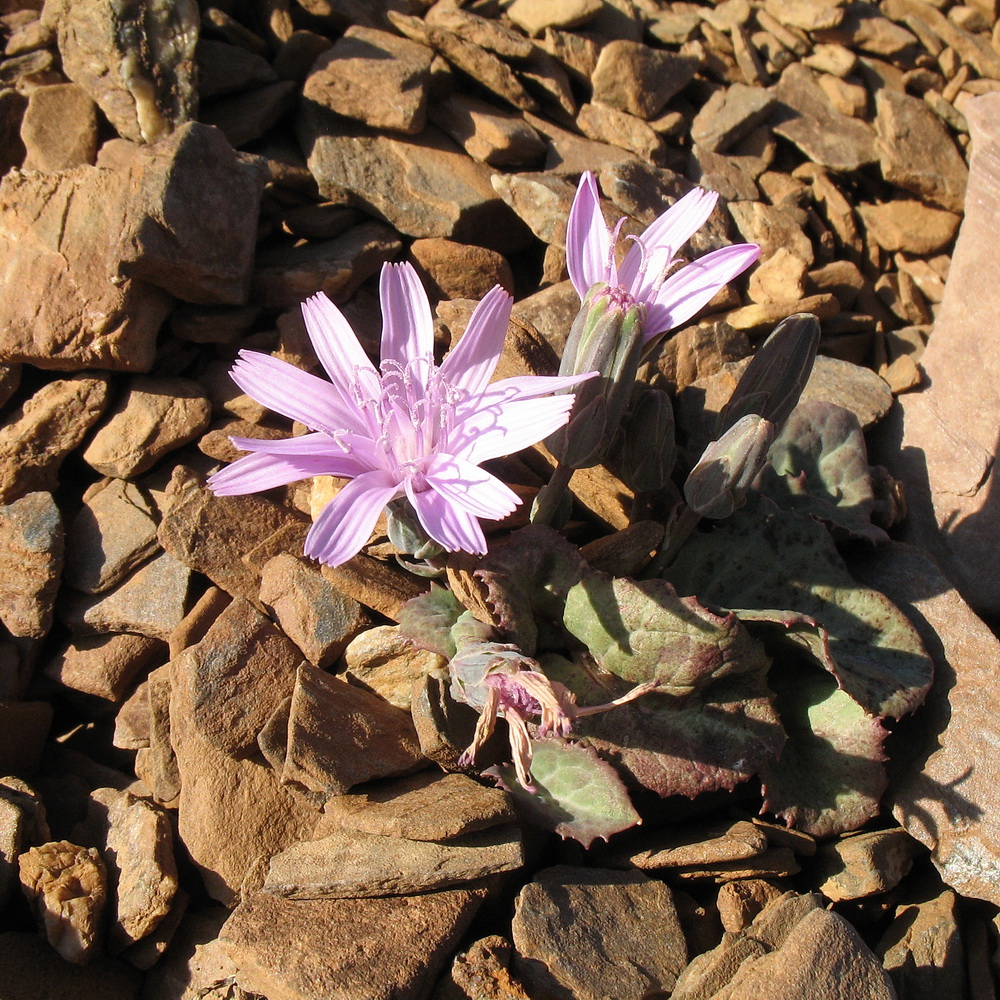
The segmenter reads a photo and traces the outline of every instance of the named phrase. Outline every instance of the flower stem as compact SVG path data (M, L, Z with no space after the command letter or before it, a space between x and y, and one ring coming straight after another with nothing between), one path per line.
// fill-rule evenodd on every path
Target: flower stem
M570 480L575 470L567 464L559 462L548 483L539 491L532 508L531 519L532 523L550 524L560 507L564 497Z
M686 505L682 505L680 510L674 514L667 526L664 541L659 551L648 565L643 575L647 578L659 577L674 560L690 535L701 519L700 515Z

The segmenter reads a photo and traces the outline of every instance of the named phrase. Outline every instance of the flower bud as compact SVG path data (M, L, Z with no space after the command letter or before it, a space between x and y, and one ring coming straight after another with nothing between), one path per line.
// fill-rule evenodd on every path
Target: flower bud
M546 445L559 461L573 468L584 468L598 464L602 459L619 426L633 387L643 346L644 307L619 288L599 283L592 286L572 326L559 370L561 376L597 371L601 374L575 387L576 401L568 423L545 440Z
M390 541L400 554L422 560L436 557L444 552L444 548L427 536L409 502L404 498L399 498L386 506L387 533Z
M656 491L665 487L673 470L676 452L674 414L669 395L661 389L644 388L635 390L622 424L620 458L616 472L633 491Z
M720 433L732 427L747 414L755 413L772 423L779 432L796 404L810 375L820 340L820 326L816 317L808 313L798 313L784 319L757 350L720 416Z
M777 433L776 425L756 414L750 413L738 420L717 440L710 443L684 485L684 496L689 507L700 516L716 519L727 517L744 502L746 492L766 462L768 450Z

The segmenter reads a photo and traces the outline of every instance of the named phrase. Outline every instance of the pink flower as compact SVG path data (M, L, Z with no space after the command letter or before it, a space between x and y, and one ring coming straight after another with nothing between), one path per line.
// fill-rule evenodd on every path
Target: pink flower
M412 266L385 264L379 285L383 317L380 369L371 364L341 311L320 292L302 305L307 332L330 382L265 354L242 350L231 376L241 389L262 404L310 428L310 433L278 441L232 438L235 447L251 452L211 477L208 484L218 496L252 493L323 474L350 480L318 515L305 540L305 554L330 565L339 565L361 551L386 503L406 496L426 534L446 550L485 554L487 545L478 519L500 519L512 512L521 500L503 482L478 466L487 459L513 453L544 438L567 420L574 395L548 396L592 376L510 378L489 384L499 360L513 299L500 287L494 287L475 308L465 333L439 367L433 360L433 323L428 299Z
M644 306L643 339L646 344L690 318L711 300L718 290L756 261L760 251L756 244L736 244L719 249L673 271L677 251L703 226L715 206L718 194L696 187L651 223L626 254L620 268L615 265L614 248L624 218L612 232L606 227L600 208L598 190L593 174L587 170L582 176L569 215L566 238L567 267L574 286L582 301L593 284L607 283L606 293L624 310L634 303Z

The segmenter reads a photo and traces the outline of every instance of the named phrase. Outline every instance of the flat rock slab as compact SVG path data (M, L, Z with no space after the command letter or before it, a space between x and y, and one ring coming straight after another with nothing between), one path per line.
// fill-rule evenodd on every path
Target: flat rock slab
M53 619L53 608L63 562L63 532L61 515L50 492L35 492L27 495L11 504L0 506L0 620L11 634L18 637L43 637L50 629Z
M269 1000L423 1000L484 898L484 891L459 888L415 896L357 900L288 900L265 893L254 893L240 903L222 929L219 939L238 967L237 982L242 989L267 996Z
M1000 616L1000 576L995 572L1000 553L1000 501L995 464L998 451L997 429L1000 424L1000 330L994 322L1000 308L1000 287L994 279L1000 267L1000 253L995 230L1000 211L1000 95L990 94L970 102L967 109L972 137L972 153L966 213L951 263L949 278L927 349L920 360L926 376L921 390L899 396L896 425L887 431L887 446L879 457L905 483L910 512L904 538L930 551L972 606L985 615Z
M512 929L517 956L513 968L532 996L573 997L577 1000L602 1000L608 996L621 1000L639 1000L653 990L669 993L686 962L687 948L669 887L640 873L559 866L543 870L518 895Z
M521 834L518 826L508 825L467 834L443 843L373 835L350 830L340 830L321 839L296 844L272 858L262 891L292 899L328 899L396 896L432 891L459 883L472 881L520 867L524 859Z

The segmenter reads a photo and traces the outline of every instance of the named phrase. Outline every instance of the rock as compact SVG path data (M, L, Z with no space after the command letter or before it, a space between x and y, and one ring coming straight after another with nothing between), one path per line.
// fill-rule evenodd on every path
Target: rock
M994 121L1000 97L990 95L978 98L969 107L973 138L968 207L931 338L920 361L930 385L900 398L900 423L887 432L885 454L880 458L905 485L912 510L904 538L929 550L969 603L984 616L1000 613L1000 591L990 569L998 549L989 526L995 519L998 499L993 468L997 448L996 421L1000 406L995 387L995 336L991 325L981 326L993 312L994 288L988 278L996 264L992 234L997 178L1000 174L1000 139Z
M9 504L34 491L53 492L59 485L59 470L65 457L77 447L103 411L107 400L108 382L106 377L73 376L69 378L53 380L42 387L0 425L0 503Z
M202 123L216 127L225 137L233 148L240 149L262 138L279 122L294 110L299 93L296 83L289 80L281 80L248 92L204 102L199 109L199 118Z
M498 194L525 223L542 242L565 245L565 233L567 217L575 192L575 187L560 176L549 173L534 174L493 174L492 185Z
M12 503L0 507L0 620L9 632L16 637L44 637L48 632L53 622L53 608L63 563L63 533L61 516L51 493L37 492L28 494Z
M171 501L158 528L158 537L165 550L190 569L204 574L227 593L253 602L258 599L261 569L271 556L284 551L300 552L309 524L304 517L257 496L218 497L192 479L179 479L172 488Z
M0 906L6 906L19 881L17 860L20 854L31 846L47 842L51 837L45 817L45 808L37 794L29 785L15 777L0 778Z
M22 889L49 943L66 961L81 965L87 963L96 952L107 895L107 876L100 854L96 849L79 847L65 840L30 848L18 858Z
M159 286L183 301L211 305L245 305L249 293L260 199L266 177L260 161L236 153L224 135L205 124L194 122L182 126L161 141L129 150L125 155L134 173L125 226L118 248L121 273Z
M201 738L223 753L241 757L255 748L258 734L277 705L292 692L297 669L302 660L301 652L267 617L246 601L238 598L232 601L213 622L202 640L187 649L172 661L172 681L179 684L181 675L193 692L191 721Z
M50 703L38 701L18 701L14 702L0 702L0 771L4 774L33 775L38 768L53 716L53 711Z
M119 243L123 234L141 226L142 219L129 216L130 176L110 169L83 166L53 174L9 172L0 184L0 247L7 264L0 285L0 361L26 361L38 367L68 370L103 368L118 371L149 371L154 359L156 335L172 304L164 290L134 279L119 280Z
M526 297L515 303L512 312L512 317L529 325L541 335L557 356L561 355L573 320L580 309L580 299L570 281L565 280Z
M428 984L434 982L483 900L484 891L459 888L415 896L356 900L287 900L265 893L252 893L238 905L221 931L220 940L237 967L236 981L243 989L281 1000L421 1000Z
M176 865L174 859L171 826L166 813L129 793L110 788L99 788L92 793L87 822L89 830L98 835L101 854L107 871L111 914L109 936L109 951L116 953L153 932L169 913L178 886Z
M618 147L591 140L552 124L548 119L526 113L525 121L547 140L548 148L544 168L569 179L587 169L597 171L607 166L639 162L635 155Z
M198 93L201 100L250 90L275 82L279 76L265 57L239 46L200 36L196 47L197 77Z
M195 439L207 428L211 418L211 406L200 384L187 379L145 376L131 379L122 395L97 429L83 453L84 460L99 473L121 479L133 478L149 469L166 454Z
M783 891L772 882L761 879L746 879L726 882L720 887L716 902L723 929L731 934L736 934L748 927L757 915L783 895Z
M121 702L130 690L134 679L158 658L165 658L166 648L161 640L130 633L113 634L79 638L65 645L57 655L45 665L44 672L46 676L67 688L115 703Z
M57 84L37 88L29 95L20 134L27 150L22 169L54 172L82 165L93 164L96 156L98 134L96 106L84 90L75 84Z
M421 279L431 298L480 300L493 287L498 284L513 294L514 280L510 266L501 254L482 247L460 244L442 239L414 240L410 248L410 253Z
M875 55L902 60L911 58L918 41L914 34L870 7L845 5L842 18L836 26L816 28L815 37L821 43L838 43Z
M757 303L763 303L781 301L792 301L803 298L805 291L806 262L786 248L780 247L775 254L764 261L751 273L748 289L749 296ZM843 308L843 303L838 296L838 301Z
M262 572L260 600L269 613L273 615L284 633L313 665L322 668L330 666L344 651L350 640L370 622L357 601L339 593L322 575L317 567L289 553L281 553L265 563Z
M136 484L112 479L95 492L89 492L67 531L64 577L68 584L78 590L92 594L103 592L118 584L132 571L152 556L158 547L156 536L156 511L145 490Z
M774 95L761 88L736 83L727 88L716 90L691 122L691 136L694 143L716 153L721 153L768 118L775 103Z
M736 330L761 333L767 333L782 320L797 313L810 313L820 320L833 319L841 310L840 304L835 295L823 293L798 299L753 304L728 311L724 315L724 321Z
M153 142L193 118L198 104L194 81L195 45L198 35L198 8L189 0L165 9L145 0L125 8L112 8L96 0L84 0L60 6L57 25L59 50L65 75L89 93L121 136L135 142Z
M6 173L12 168L22 167L26 152L20 133L28 98L7 86L0 85L0 151L0 171Z
M420 649L402 634L397 626L377 626L359 633L345 649L346 678L354 685L371 691L402 710L409 711L411 706L411 694L413 683L443 664L443 658L432 652Z
M821 166L836 171L853 171L878 160L874 130L866 123L836 111L811 70L798 63L793 63L784 70L774 92L775 99L786 110L776 109L774 131L794 144L809 159Z
M516 59L530 59L534 53L534 45L519 32L512 29L506 23L475 14L457 7L445 6L434 6L426 12L425 19L429 25L443 28L502 57Z
M924 201L956 213L963 213L968 170L964 159L952 140L946 128L924 100L882 89L877 92L875 127L879 137L878 147L880 164L885 180L916 195Z
M895 887L908 872L912 865L917 844L904 830L896 829L865 832L840 837L823 844L817 853L819 890L835 902L863 897L887 891Z
M661 832L644 834L627 845L623 844L612 850L612 857L626 862L628 866L646 870L687 866L710 868L720 863L754 858L764 853L768 845L765 835L750 823L740 820L733 823L717 823L679 829L666 836Z
M492 105L466 94L454 93L430 106L428 113L431 121L463 147L473 159L497 167L519 166L539 160L546 152L546 145L535 130L519 116L502 112Z
M935 1000L939 997L964 995L966 984L964 955L958 920L958 898L953 891L922 892L919 899L896 906L893 920L879 941L876 950L900 997L910 1000Z
M736 202L754 202L761 196L758 186L751 174L746 171L738 158L721 155L696 145L692 148L688 169L689 175L701 186L717 192L725 201Z
M169 732L179 778L178 833L191 859L198 868L210 896L228 906L236 904L240 887L251 866L310 836L318 814L312 803L282 787L271 768L250 759L237 759L217 749L199 731L193 714L198 691L193 687L194 671L175 668L177 660L170 667Z
M592 77L593 99L648 121L656 116L666 103L689 83L698 67L698 60L692 57L651 48L636 41L612 40L602 48Z
M890 252L901 250L906 253L925 255L934 253L946 247L954 238L961 220L960 216L948 211L927 206L920 202L909 200L897 200L876 205L861 203L857 207L869 236L879 246Z
M332 239L308 241L285 241L262 247L256 258L253 280L253 297L256 303L264 307L297 308L303 299L321 290L338 303L350 297L362 282L377 272L383 263L397 257L403 245L394 230L381 222L369 221L353 227Z
M460 952L455 958L450 971L442 979L439 994L449 1000L530 1000L522 985L509 971L512 947L509 941L497 934L476 941L464 952Z
M402 606L408 600L425 592L428 588L414 576L393 564L386 563L363 554L359 555L337 567L321 566L322 575L341 592L355 599L364 606L373 609L396 622Z
M514 970L531 995L573 996L577 1000L599 1000L610 995L624 1000L638 1000L654 989L669 993L686 962L686 945L669 888L637 872L620 872L559 866L543 870L517 896L512 931L515 948ZM658 928L656 934L648 933L651 926Z
M333 796L326 801L323 816L315 831L318 838L333 830L344 828L374 835L418 841L444 841L512 821L516 816L505 792L481 784L462 774L442 774L424 771L402 778L394 779L352 794Z
M844 12L840 3L823 0L790 0L786 2L779 0L765 0L764 9L782 25L788 28L796 28L807 31L814 31L839 25L844 17Z
M176 806L181 789L181 775L177 756L171 739L170 704L172 689L172 664L168 663L151 671L146 681L146 697L148 705L148 748L138 751L136 762L136 773L148 786L155 801ZM193 793L192 797L196 803L200 801Z
M355 785L378 778L403 774L418 770L425 765L411 721L405 713L365 690L356 688L304 663L298 668L288 727L288 747L281 781L317 794L324 800L332 794L342 794Z
M113 632L133 632L165 641L183 617L191 574L189 569L166 553L161 553L134 571L113 589L97 595L71 594L60 606L59 611L63 621L77 635L89 635Z
M761 246L761 257L766 260L784 248L808 265L814 261L814 252L811 241L803 231L804 215L798 208L773 206L757 201L733 201L726 206L744 240L757 243Z
M99 959L82 968L54 958L51 948L32 933L0 932L0 965L4 970L5 1000L137 1000L142 983L141 974L123 962L109 959Z
M577 116L576 123L583 133L592 139L620 146L647 160L658 162L662 160L664 153L663 139L642 119L596 101L580 106Z
M596 0L515 0L507 10L507 15L513 23L530 36L536 36L551 28L561 29L578 27L587 23L601 10L603 4Z
M462 835L443 843L383 836L344 829L319 839L296 844L272 858L261 891L292 899L329 899L403 896L437 890L453 884L472 881L518 868L524 861L520 830L516 826L508 825Z
M410 134L418 134L425 125L430 69L433 51L425 46L388 32L352 25L337 41L316 60L303 88L303 97L346 117L358 120L370 126Z

